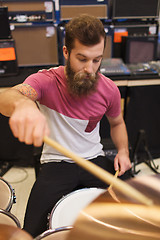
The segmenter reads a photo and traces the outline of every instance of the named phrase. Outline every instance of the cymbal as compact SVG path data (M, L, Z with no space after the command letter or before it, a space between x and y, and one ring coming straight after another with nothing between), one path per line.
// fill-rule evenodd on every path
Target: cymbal
M160 205L160 174L155 174L157 175L146 175L132 178L126 181L127 184L130 185L137 190L142 193L147 197L152 200L154 206L155 205ZM120 191L114 188L114 186L110 187L102 194L97 198L93 201L99 202L104 201L102 202L119 203L127 203L142 204L139 201L134 199L129 195L124 194Z
M140 192L147 197L147 198L152 200L154 206L155 205L160 205L160 174L156 174L154 175L144 175L136 177L134 177L126 181L126 183L134 188ZM108 195L109 196L105 195L106 201L124 203L131 203L140 204L142 203L137 200L133 199L128 193L128 195L124 194L118 190L114 188L114 185L111 189L111 191L110 192L108 187Z
M4 224L0 224L0 240L33 240L33 239L30 235L30 234L23 230L17 227L9 225Z
M160 236L160 207L154 206L149 206L133 204L103 203L93 203L80 213L77 220L74 225L68 236L67 240L81 240L79 239L88 240L123 240L136 240L134 239L143 240L158 240Z
M126 182L134 188L141 192L146 196L152 199L154 204L159 205L160 205L160 174L156 174L152 175L144 175L137 177L132 178L126 181Z
M136 177L129 180L127 182L145 195L152 199L154 204L150 206L141 204L137 202L129 196L126 196L114 189L114 187L102 194L95 200L91 204L81 211L74 224L73 228L68 235L67 240L81 240L79 239L88 240L136 240L134 239L143 240L155 240L160 238L160 174L152 176L148 176Z

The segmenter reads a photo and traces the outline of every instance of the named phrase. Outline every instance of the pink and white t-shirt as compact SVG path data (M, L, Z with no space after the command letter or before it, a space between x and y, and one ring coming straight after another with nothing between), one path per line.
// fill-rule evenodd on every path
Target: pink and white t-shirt
M43 70L29 76L24 82L28 84L34 88L38 95L37 101L41 110L45 115L47 119L50 130L50 137L66 148L78 155L86 159L92 159L100 155L104 155L102 148L102 144L100 143L99 128L100 121L104 114L110 117L116 117L121 113L120 100L120 93L117 87L112 80L99 73L99 78L96 92L84 97L73 97L67 92L66 79L64 72L64 66L59 66L61 67ZM54 161L59 161L63 160L67 161L71 161L48 145L44 144L41 160L42 163Z

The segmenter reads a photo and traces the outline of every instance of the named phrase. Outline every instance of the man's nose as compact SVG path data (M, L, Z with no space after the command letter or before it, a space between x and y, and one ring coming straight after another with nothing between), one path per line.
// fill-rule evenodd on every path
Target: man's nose
M84 70L86 73L93 73L93 66L92 61L88 61L85 65Z

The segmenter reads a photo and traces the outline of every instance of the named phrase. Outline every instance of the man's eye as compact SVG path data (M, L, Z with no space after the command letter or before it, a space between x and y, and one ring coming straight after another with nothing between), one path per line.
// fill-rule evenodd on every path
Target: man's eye
M97 63L101 60L99 59L94 59L93 62L95 63Z
M84 62L87 60L85 59L79 59L79 61Z

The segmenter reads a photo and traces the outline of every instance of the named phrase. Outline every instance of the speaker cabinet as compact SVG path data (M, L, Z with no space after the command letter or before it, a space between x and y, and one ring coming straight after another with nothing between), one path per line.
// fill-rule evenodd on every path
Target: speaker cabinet
M2 6L7 6L8 8L9 15L10 19L10 21L17 22L29 21L52 20L54 19L54 8L53 1L51 0L32 0L34 1L28 0L27 1L23 0L18 1L12 0L6 0L2 1Z
M141 39L145 38L145 37L150 39L151 37L155 38L156 35L158 35L158 24L149 24L143 23L145 24L129 24L117 25L113 25L114 32L113 49L113 57L116 58L124 58L124 49L122 45L122 38L125 37L127 38L128 37L136 39L136 38L140 40ZM142 48L141 51L143 51Z
M8 15L8 8L6 7L0 7L0 39L4 39L11 38L11 33L9 24Z
M157 50L158 36L140 36L136 37L132 36L127 36L129 37L122 37L122 47L124 55L123 54L123 59L125 63L143 63L151 61L156 60Z
M0 77L3 76L5 76L14 75L18 73L17 59L16 55L15 44L13 39L7 39L5 40L0 40Z
M159 0L112 0L112 19L134 19L151 18L158 18L159 12Z
M93 0L61 0L59 1L60 5L60 20L67 20L77 16L81 14L87 14L92 15L98 18L104 19L108 19L109 18L108 13L108 0L99 0L101 1Z
M45 24L41 25L40 24L36 25L29 26L25 25L19 25L14 26L13 30L12 31L12 35L15 41L17 53L18 65L21 66L31 66L52 65L56 65L58 64L57 41L57 36L56 27L52 24Z
M63 5L60 7L61 15L61 20L65 20L70 19L77 16L81 14L89 14L94 16L98 18L105 19L109 18L108 17L108 12L107 5L101 4L102 5L98 4L99 5Z

